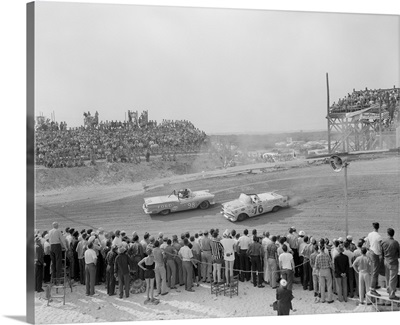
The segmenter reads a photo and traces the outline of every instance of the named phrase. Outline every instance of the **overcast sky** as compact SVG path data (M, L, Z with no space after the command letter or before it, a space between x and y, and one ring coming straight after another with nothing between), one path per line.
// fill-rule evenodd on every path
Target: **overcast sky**
M42 112L48 118L54 110L57 121L66 121L70 127L83 125L83 111L98 112L100 120L124 120L127 110L149 110L149 119L187 119L209 134L233 132L252 133L326 129L326 108L327 102L326 73L329 74L331 104L354 89L399 87L399 17L387 15L312 13L280 11L165 7L122 5L36 2L35 58L36 62L36 113Z

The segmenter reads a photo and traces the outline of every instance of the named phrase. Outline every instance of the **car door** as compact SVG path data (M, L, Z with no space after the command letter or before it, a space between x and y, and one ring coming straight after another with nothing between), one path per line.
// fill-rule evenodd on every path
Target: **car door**
M262 214L264 211L264 209L262 201L258 201L257 203L253 202L253 200L252 199L252 203L251 212L250 210L251 215L249 216L256 216Z

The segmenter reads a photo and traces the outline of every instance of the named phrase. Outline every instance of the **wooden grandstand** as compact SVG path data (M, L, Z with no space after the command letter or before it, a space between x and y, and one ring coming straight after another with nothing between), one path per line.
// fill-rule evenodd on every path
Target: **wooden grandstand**
M327 74L328 97L327 117L328 131L328 149L329 153L337 153L359 151L366 151L382 149L393 149L399 146L400 124L400 109L399 100L394 103L389 105L384 102L362 105L357 105L342 107L329 106L329 91L328 76ZM400 88L393 88L389 89L381 89L378 91L395 91L400 93Z

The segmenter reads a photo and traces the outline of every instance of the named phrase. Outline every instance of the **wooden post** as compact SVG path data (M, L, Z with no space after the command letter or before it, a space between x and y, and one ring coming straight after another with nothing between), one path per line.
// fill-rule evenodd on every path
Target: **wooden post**
M348 201L347 186L348 188L347 181L347 164L346 162L344 168L345 186L344 190L345 194L345 220L346 226L345 224L346 238L348 235Z
M328 132L328 152L331 153L331 139L330 128L331 130L330 122L329 111L330 105L330 101L329 86L328 73L326 73L327 92L327 108Z
M382 151L382 121L381 108L382 104L380 101L379 110L379 147Z

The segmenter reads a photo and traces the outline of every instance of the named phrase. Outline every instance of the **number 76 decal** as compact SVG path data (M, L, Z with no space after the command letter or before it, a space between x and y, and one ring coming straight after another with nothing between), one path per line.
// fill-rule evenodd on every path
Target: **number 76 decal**
M260 206L257 207L257 206L254 207L252 211L253 214L256 214L258 210L258 213L262 213L263 212L263 208L261 204Z

